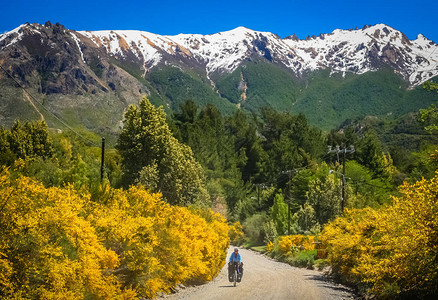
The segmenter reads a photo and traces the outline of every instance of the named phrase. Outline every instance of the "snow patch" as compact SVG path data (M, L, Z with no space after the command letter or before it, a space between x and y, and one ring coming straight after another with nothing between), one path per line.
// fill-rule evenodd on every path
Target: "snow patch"
M14 34L18 35L14 37L13 40L3 47L5 48L16 43L17 42L22 39L23 34L21 31L21 29L27 25L23 24L14 29L10 31L0 35L0 42L10 36Z
M76 44L81 55L81 58L84 63L85 63L85 61L83 53L81 49L80 45L79 41L80 42L76 35L72 32L70 32L71 35Z

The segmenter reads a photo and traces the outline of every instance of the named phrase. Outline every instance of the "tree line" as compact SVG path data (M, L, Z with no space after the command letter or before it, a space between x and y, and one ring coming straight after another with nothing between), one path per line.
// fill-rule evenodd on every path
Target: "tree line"
M263 107L259 114L239 111L224 117L214 105L199 107L192 101L183 102L176 113L166 116L162 108L156 108L145 97L138 105L129 107L124 117L124 124L114 148L105 151L105 179L100 182L100 147L91 145L73 133L51 131L44 122L16 122L10 129L0 128L0 163L8 170L4 182L12 182L21 176L34 178L46 188L67 187L80 194L88 194L91 202L106 205L111 205L117 188L139 187L154 195L159 194L162 200L177 207L187 207L198 212L208 222L212 221L210 206L225 215L235 231L242 222L248 245L259 245L275 241L277 237L288 234L319 234L326 224L343 215L342 206L351 209L378 208L390 204L393 200L389 195L400 195L397 187L405 181L414 182L422 177L433 178L436 167L436 145L423 145L417 152L405 154L406 161L382 143L377 132L372 127L351 125L325 132L308 124L306 117ZM328 152L328 146L345 148L353 145L356 150L345 156L346 174L342 174L343 157ZM420 113L421 121L432 124L436 121L435 111L433 107ZM121 240L103 245L109 250L119 249ZM87 132L81 134L91 140L97 140L97 135ZM147 284L142 293L152 296L151 287ZM144 276L134 271L120 276ZM160 285L158 281L153 284L169 290L173 285ZM220 257L217 251L211 259L216 262ZM146 237L147 248L153 241ZM178 280L194 279L191 275ZM13 265L7 264L5 268L10 271ZM0 251L5 256L7 246ZM159 238L168 239L167 233ZM131 285L137 286L136 278ZM2 206L10 205L6 200ZM60 251L70 251L68 247ZM9 226L6 220L3 226Z
M168 203L180 205L221 206L227 208L225 213L230 222L247 222L246 227L256 226L265 229L251 239L259 244L274 236L289 233L302 233L317 230L323 225L341 214L341 195L344 188L346 207L376 207L389 201L388 195L396 191L396 187L406 180L414 181L423 176L430 179L434 174L435 163L427 158L435 145L424 146L420 153L409 153L410 159L399 159L395 165L392 155L398 156L383 145L377 133L370 127L347 126L341 130L333 130L327 133L309 125L304 115L295 115L264 107L259 115L239 110L229 116L223 116L213 104L199 107L192 101L182 103L178 112L166 117L162 108L156 108L145 98L136 106L131 106L125 114L124 125L118 137L116 147L105 151L105 182L116 188L139 184L154 192L160 191ZM59 186L71 183L78 189L83 188L93 191L99 188L100 148L88 145L73 133L51 133L44 122L24 123L17 121L10 130L2 127L0 131L0 163L10 167L18 158L23 161L20 171L25 175L38 179L47 186ZM356 150L346 156L346 184L342 187L342 157L327 152L328 146L348 147L353 144ZM92 140L98 138L91 133L83 132Z
M213 105L198 107L193 101L187 101L180 106L180 110L167 120L174 134L180 142L188 145L193 151L195 158L203 167L207 180L207 188L214 201L224 200L228 206L228 220L243 222L247 232L251 232L250 227L263 228L263 230L254 230L253 243L260 243L277 235L293 233L317 232L323 225L341 214L341 183L342 159L327 152L328 146L355 147L356 151L346 156L346 207L375 207L390 201L388 195L397 191L396 187L405 180L417 180L419 168L424 176L433 176L434 166L425 156L410 173L400 171L403 162L396 167L389 151L372 128L358 128L351 126L341 130L333 130L327 133L311 126L303 115L296 115L267 108L262 109L260 115L245 113L239 110L230 116L222 116L219 110Z

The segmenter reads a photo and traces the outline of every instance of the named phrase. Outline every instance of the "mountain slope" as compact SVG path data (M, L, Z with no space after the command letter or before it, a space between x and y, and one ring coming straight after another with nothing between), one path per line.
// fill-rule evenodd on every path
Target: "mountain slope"
M329 129L339 126L344 120L364 117L370 115L390 119L400 116L408 112L416 111L420 108L424 108L438 101L438 94L425 91L421 86L408 89L408 85L400 75L387 68L373 72L358 74L346 73L345 75L338 73L333 74L330 69L314 71L304 78L297 78L278 66L260 62L249 62L243 64L231 74L224 76L218 81L217 86L221 95L240 105L244 109L256 112L264 106L270 106L279 111L288 111L294 114L302 113L306 116L310 123L324 129ZM238 86L246 86L245 92Z
M0 123L10 125L15 118L47 118L55 128L54 115L65 119L69 124L97 131L118 132L123 113L129 104L135 104L146 94L155 105L163 105L167 111L178 110L179 104L190 99L201 105L211 103L227 114L238 108L256 112L265 105L294 113L304 113L310 122L323 128L331 128L338 125L347 118L361 117L366 115L393 116L425 107L437 101L437 96L426 93L414 87L438 74L438 45L420 35L416 40L410 41L403 33L383 24L352 30L336 30L331 33L300 40L293 36L282 39L275 34L255 31L242 27L226 32L209 35L187 34L164 36L141 31L114 31L78 32L48 22L44 24L25 24L10 32L0 35L0 64L8 73L0 72ZM33 102L15 81L27 89L45 107Z
M131 103L137 103L143 94L148 93L147 87L123 69L111 62L111 57L81 35L73 31L66 29L61 25L46 23L45 25L33 24L23 25L10 33L0 36L0 62L3 68L34 96L38 102L26 109L27 113L21 114L3 105L0 106L0 114L3 124L11 124L15 118L22 118L26 116L35 114L32 110L36 111L48 120L55 118L37 103L44 103L45 107L55 115L63 118L70 124L94 130L107 129L114 132L119 126L123 110ZM26 93L6 73L1 71L0 89L1 103L18 103L24 100L32 101L25 98Z

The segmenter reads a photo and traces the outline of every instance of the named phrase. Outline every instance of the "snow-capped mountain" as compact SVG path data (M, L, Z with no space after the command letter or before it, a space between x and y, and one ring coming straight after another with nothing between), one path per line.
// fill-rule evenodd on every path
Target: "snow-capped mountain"
M244 60L256 55L263 57L269 61L283 65L298 75L310 71L329 68L334 72L350 72L361 74L370 71L375 71L384 67L389 67L400 73L410 84L415 86L438 74L438 45L420 34L415 40L409 40L403 33L383 24L373 26L366 26L362 29L348 30L336 30L331 33L300 40L295 37L289 37L282 39L273 33L254 31L243 27L239 27L233 30L210 35L188 34L181 34L174 36L163 36L141 31L84 31L78 32L91 39L97 46L102 47L109 53L119 58L125 58L132 54L139 60L143 62L144 69L148 70L162 62L170 62L179 59L191 60L205 66L205 71L209 74L216 72L233 72Z
M383 24L373 26L366 26L359 30L335 30L330 34L326 34L304 40L285 39L285 43L296 50L298 55L305 61L303 68L314 70L323 67L331 68L333 71L350 72L361 74L370 71L375 71L385 66L389 66L399 73L414 86L438 74L438 45L419 34L416 40L409 40L403 33Z
M124 30L102 31L72 31L61 25L48 22L44 25L26 23L11 31L0 35L0 124L10 124L25 112L28 119L43 117L46 108L64 114L82 126L117 131L123 112L129 104L134 104L146 94L155 105L162 105L170 110L177 110L184 101L192 100L201 105L209 103L228 113L239 108L256 112L266 105L294 113L303 113L315 124L329 128L347 119L366 115L381 116L396 116L423 108L437 101L438 95L414 88L423 82L438 75L438 45L420 34L415 40L409 40L403 33L383 24L351 30L339 30L301 40L293 35L282 39L273 33L255 31L242 27L210 35L184 34L165 36L142 31ZM33 92L46 106L41 111L21 89L17 82Z
M69 31L80 51L85 37L91 39L96 46L119 59L136 59L145 72L161 63L173 64L179 61L201 65L209 76L215 72L232 72L246 59L256 56L260 56L271 62L283 65L298 75L311 71L329 68L334 72L351 72L359 74L388 67L401 74L405 80L414 86L438 75L438 45L420 34L415 40L409 40L403 33L383 24L379 24L372 26L365 26L361 29L347 30L338 29L330 33L311 37L301 40L293 36L282 39L273 33L253 31L244 27L239 27L233 30L210 35L188 34L181 34L174 36L163 36L143 31L125 30L99 31ZM19 41L23 33L30 30L38 34L38 26L26 24L0 36L0 50L4 49ZM9 37L8 43L3 42Z

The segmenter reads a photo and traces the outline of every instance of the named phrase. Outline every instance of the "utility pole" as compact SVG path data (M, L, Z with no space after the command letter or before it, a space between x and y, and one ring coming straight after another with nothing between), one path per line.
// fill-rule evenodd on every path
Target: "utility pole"
M342 179L341 186L342 190L341 201L341 211L343 214L345 202L345 166L346 154L355 152L355 148L352 144L349 149L344 147L342 150L338 145L333 149L332 150L332 146L328 146L328 154L331 153L336 153L337 155L337 160L339 165L339 153L343 153L343 162Z
M288 235L290 235L290 203L288 200Z
M258 204L260 207L260 185L257 185L257 198Z
M105 143L105 139L106 138L102 137L102 145L101 152L102 150L101 155L101 179L100 177L101 182L103 181L104 171L104 159Z
M260 183L258 184L254 184L255 188L256 186L257 192L257 203L260 207L261 205L260 196L261 190L260 190L261 188L264 189L267 187L265 183Z
M288 199L287 203L288 207L288 235L290 235L291 216L290 215L291 208L290 206L291 198L290 191L290 187L288 187L287 190L287 195L286 195ZM291 178L292 172L295 170L289 170L285 171L282 171L282 174L287 174L288 176L288 180L287 187L289 184L289 182Z

